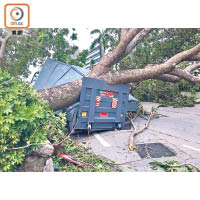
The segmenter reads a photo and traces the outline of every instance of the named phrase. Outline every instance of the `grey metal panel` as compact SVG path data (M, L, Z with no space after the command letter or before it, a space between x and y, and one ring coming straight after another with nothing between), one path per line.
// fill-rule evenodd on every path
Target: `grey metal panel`
M90 70L88 69L82 68L78 66L71 65L58 61L48 58L44 64L41 70L37 80L34 86L36 90L48 88L58 85L74 81L75 80L79 79L88 74Z
M90 105L90 109L88 122L94 122L94 118L95 112L94 114L95 110L95 107L96 103L95 105L96 101L96 91L93 87L92 89L91 98Z
M104 81L91 78L88 78L84 77L83 79L81 93L80 97L79 112L77 120L77 129L87 129L88 123L92 123L92 130L103 130L112 129L118 127L119 122L123 128L125 125L125 117L128 100L129 91L129 87L127 84L109 85ZM113 91L114 93L114 98L118 98L118 103L117 108L112 109L114 108L111 107L112 103L112 98L108 97L101 96L101 101L99 107L96 107L96 96L100 96L100 90L104 90ZM108 113L108 116L100 116L100 112L104 112ZM87 117L83 117L82 118L81 113L87 111ZM123 113L123 115L121 118L121 113Z
M67 73L68 74L64 74L64 75L60 77L60 80L59 78L55 84L54 84L55 86L58 85L65 83L71 82L78 79L82 78L82 76L74 71L75 70L71 68Z
M139 102L136 98L129 94L129 101L127 107L127 111L134 112L136 112L137 111Z
M77 115L79 106L79 102L77 103L76 103L69 107L66 111L67 115L66 113L66 118L68 123L67 124L70 129L71 132L73 128L76 124L77 122Z
M88 78L84 77L83 80L85 79L87 81L83 81L82 85L83 87L92 86L92 88L104 90L109 90L113 91L112 90L117 92L121 92L125 93L129 92L129 86L126 84L110 85L108 85L105 81L97 79L92 78Z
M138 102L128 102L127 107L127 111L132 112L136 112L138 108Z
M129 95L129 99L127 100L132 101L139 101L137 99L130 94Z

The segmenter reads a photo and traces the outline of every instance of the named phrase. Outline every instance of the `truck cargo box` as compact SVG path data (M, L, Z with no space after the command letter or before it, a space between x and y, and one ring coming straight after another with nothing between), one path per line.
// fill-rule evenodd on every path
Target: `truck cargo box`
M87 129L96 130L107 130L117 128L123 128L125 125L125 120L127 109L128 100L129 92L129 85L108 85L105 81L89 78L84 77L83 80L80 98L79 105L74 111L79 113L76 113L76 117L74 125L76 130L89 130ZM69 120L70 115L66 116Z

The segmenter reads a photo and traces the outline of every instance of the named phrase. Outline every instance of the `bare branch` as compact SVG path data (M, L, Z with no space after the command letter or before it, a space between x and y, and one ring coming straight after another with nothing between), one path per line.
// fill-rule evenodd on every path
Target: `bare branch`
M171 83L176 83L182 80L183 79L190 81L194 83L199 83L199 78L192 75L191 72L192 72L196 69L200 68L200 64L193 64L188 66L184 69L176 68L167 74L159 75L161 76L154 78L156 79L164 81L173 82Z
M153 112L153 107L152 110L148 118L146 123L145 123L144 127L143 127L140 129L136 130L135 126L132 119L130 119L131 121L132 127L133 125L134 131L130 134L129 141L129 147L130 151L133 151L136 147L134 140L134 137L145 130L146 129L148 128L151 120L157 111L157 107Z
M178 64L183 61L189 60L193 58L199 54L200 50L200 44L199 44L188 50L179 53L175 55L171 58L162 64L156 65L142 69L133 69L121 71L111 71L110 66L118 62L120 57L125 53L128 46L134 39L136 36L139 38L145 35L138 35L143 29L136 28L134 29L128 29L128 31L123 30L122 28L121 33L125 37L120 38L120 42L114 50L110 52L101 59L100 63L95 66L87 76L91 78L96 78L104 80L109 84L114 85L120 83L126 83L137 82L149 79L164 79L169 81L177 82L183 78L187 80L191 79L193 81L197 82L199 81L191 77L193 76L188 73L186 77L185 72L180 74L180 72L176 74L173 71ZM52 109L57 110L61 108L66 107L76 102L79 96L81 88L82 83L82 79L80 79L72 82L59 85L55 87L44 89L37 92L41 95L43 100L48 100L49 104ZM166 74L171 72L175 74Z
M126 49L125 53L124 53L123 57L125 57L136 47L139 42L140 44L140 40L141 42L147 34L148 35L153 29L154 28L145 28L145 29L138 33L129 44Z
M180 77L179 79L179 77L167 74L163 74L159 76L154 78L155 79L168 82L175 83L179 82L181 79Z
M155 79L169 82L176 83L182 80L182 78L181 78L176 75L177 71L175 70L175 73L174 72L173 74L174 70L173 70L169 73L171 74L163 74L159 76L154 78ZM190 65L186 67L183 71L190 73L194 71L196 69L200 68L200 64L192 64L194 65ZM176 69L178 68L174 68Z
M50 106L53 110L57 110L63 108L63 107L67 107L71 105L78 100L81 88L82 83L82 79L81 79L71 82L59 85L54 87L43 89L37 91L41 97L42 100L46 100L48 101Z
M198 63L199 64L195 64L187 66L184 70L191 73L192 72L196 69L200 68L200 64Z
M119 71L110 71L102 76L98 77L101 79L105 80L108 84L112 84L112 85L120 83L128 83L135 82L148 79L155 78L161 75L169 72L173 70L177 64L178 64L184 60L195 54L200 51L200 44L199 44L194 47L190 49L179 53L174 56L162 64L149 67L142 69L135 69Z
M6 150L15 150L27 148L34 145L44 145L49 143L30 143L32 144L28 144L24 146L19 147L9 148Z
M132 40L127 47L125 52L118 58L116 62L118 62L128 55L141 41L143 39L144 39L145 36L153 30L153 28L147 28L142 30L132 39Z
M110 66L118 62L118 58L124 53L127 47L130 42L137 34L139 32L143 29L140 28L133 28L135 29L130 29L125 36L121 38L119 43L116 48L101 59L100 63L95 66L93 70L89 73L88 77L90 77L94 78L103 73L105 73L109 71L110 70ZM123 30L120 32L125 32L125 30Z
M187 80L195 84L199 84L200 82L200 77L194 76L190 73L186 71L179 68L175 68L172 72L169 73L172 75L174 75L181 78L182 79Z
M200 61L200 53L196 53L198 54L193 55L185 60L186 61Z
M127 28L121 28L120 31L120 37L121 39L124 38L129 31L129 29Z

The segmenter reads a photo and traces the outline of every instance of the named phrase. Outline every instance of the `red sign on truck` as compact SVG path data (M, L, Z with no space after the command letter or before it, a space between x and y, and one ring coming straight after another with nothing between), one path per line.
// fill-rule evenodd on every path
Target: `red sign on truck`
M114 97L114 92L113 91L101 90L100 91L100 96L108 97L112 97L110 98Z

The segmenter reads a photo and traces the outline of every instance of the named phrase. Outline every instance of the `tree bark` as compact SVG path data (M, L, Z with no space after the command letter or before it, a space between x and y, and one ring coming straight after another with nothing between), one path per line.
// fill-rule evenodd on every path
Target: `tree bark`
M195 78L188 72L199 67L197 66L191 66L182 71L176 68L177 65L183 61L190 60L200 60L198 56L200 51L200 44L188 50L179 53L175 55L171 58L162 64L158 65L150 65L143 69L133 69L121 71L111 71L111 65L115 64L134 48L152 29L141 29L121 29L120 41L116 48L103 57L100 61L100 63L95 66L88 75L88 77L100 79L104 80L109 84L123 84L140 81L148 79L158 79L172 82L176 82L182 79L188 80L194 83L199 83L199 78ZM40 90L38 92L42 99L48 101L52 109L57 110L61 108L69 106L78 100L81 88L82 81L81 79L72 82L64 84L51 88Z
M43 100L47 100L49 103L50 108L51 108L54 110L58 110L64 107L68 107L69 106L77 101L80 93L82 83L82 79L81 79L68 83L56 86L51 88L43 89L38 91L39 94Z
M1 43L0 50L0 67L2 70L3 72L2 62L3 64L3 58L6 48L6 46L8 42L11 37L11 34L9 34L3 39L4 38L0 38L0 45Z
M142 69L134 69L119 71L109 71L108 73L101 76L99 78L104 80L109 84L115 85L116 84L123 84L127 83L136 82L149 79L155 78L165 73L167 73L173 70L176 66L176 65L197 53L199 50L200 52L200 44L199 44L194 47L190 49L179 53L174 56L162 64L149 67Z
M103 58L105 54L104 50L105 52L105 49L103 45L102 43L101 45L101 58Z
M118 58L125 52L127 47L130 42L142 29L140 28L135 28L137 29L133 29L129 30L125 37L121 37L121 38L119 43L115 49L107 54L107 55L102 58L99 64L97 64L89 74L88 76L92 78L98 77L97 76L107 72L110 70L111 65L116 64L114 63L118 62Z
M76 102L79 96L81 88L82 82L81 78L80 80L73 81L73 82L60 85L55 87L39 90L38 92L42 99L42 100L46 100L48 101L50 106L53 110L57 110L61 108L69 106L75 102ZM139 29L133 29L129 30L125 36L120 38L121 39L117 47L111 52L101 59L100 63L95 66L88 75L88 77L93 78L97 78L103 73L105 73L109 71L112 64L114 64L119 56L120 56L125 52L126 48L131 40L143 29L137 28Z

